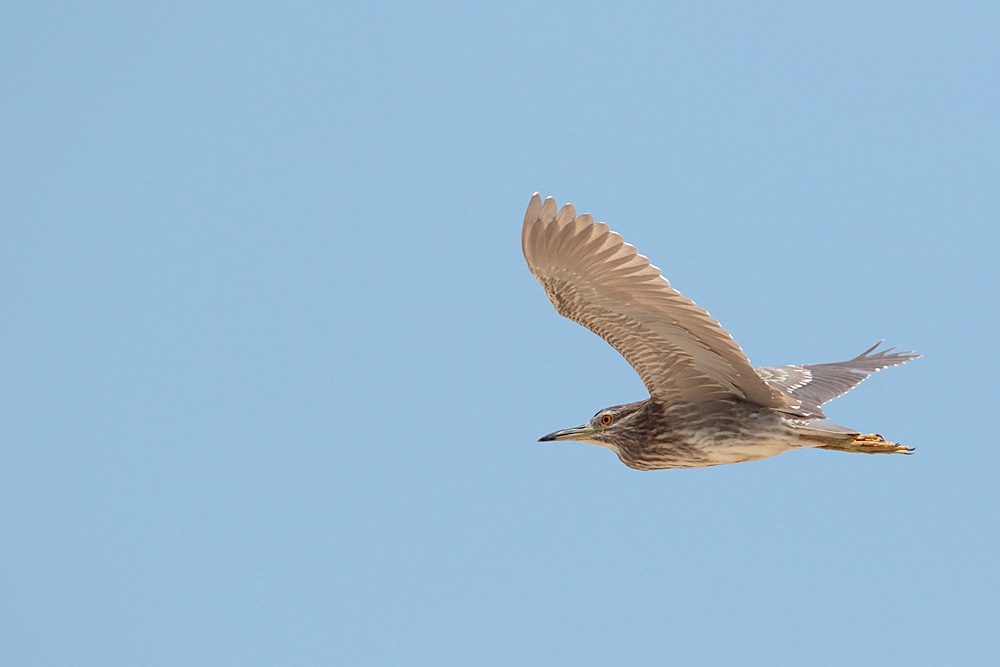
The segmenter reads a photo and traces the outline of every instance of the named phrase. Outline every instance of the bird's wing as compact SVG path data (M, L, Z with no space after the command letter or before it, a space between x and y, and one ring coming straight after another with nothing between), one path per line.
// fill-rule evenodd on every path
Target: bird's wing
M603 223L595 223L590 215L577 216L571 204L559 210L551 196L543 203L536 192L529 205L522 230L522 248L529 267L560 314L579 323L608 341L635 368L653 399L696 402L737 397L765 406L795 412L799 401L767 384L755 371L737 343L709 314L671 287L658 269Z
M894 352L892 348L873 353L880 345L881 341L857 357L847 361L823 364L755 368L756 372L769 384L801 401L803 411L815 418L825 418L820 406L844 394L870 375L882 369L904 363L921 355L911 352Z

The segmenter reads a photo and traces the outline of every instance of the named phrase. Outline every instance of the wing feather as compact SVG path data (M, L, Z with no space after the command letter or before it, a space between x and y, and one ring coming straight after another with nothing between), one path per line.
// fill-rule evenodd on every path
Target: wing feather
M706 401L737 397L759 404L795 413L799 401L767 382L755 371L737 343L709 314L671 287L658 268L603 223L595 223L589 214L577 216L574 208L567 204L560 212L551 196L542 202L537 192L529 203L522 232L522 248L529 267L560 314L583 325L610 343L635 369L653 398L668 401Z
M846 393L873 373L888 367L898 365L920 356L912 352L893 352L896 347L875 352L881 341L856 357L847 361L821 364L755 368L756 372L769 384L800 400L804 411L808 412L810 417L826 418L820 406Z

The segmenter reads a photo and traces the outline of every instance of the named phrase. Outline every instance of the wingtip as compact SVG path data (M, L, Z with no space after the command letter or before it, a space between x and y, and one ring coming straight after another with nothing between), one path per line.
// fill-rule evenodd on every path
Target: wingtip
M538 219L542 207L542 203L539 192L535 192L531 198L525 215L524 224L527 224Z
M576 218L576 212L575 208L572 204L566 203L559 212L556 219L558 225L563 226Z
M539 192L535 192L531 198L525 215L524 224L538 221L545 223L555 222L560 225L564 225L577 217L575 207L567 202L560 210L554 198L550 196L542 200Z
M882 339L856 358L861 359L873 357L885 357L895 359L903 359L904 362L924 356L912 350L899 350L899 345L886 348L879 349L884 343L886 339ZM877 349L877 353L873 354L874 353Z
M550 223L554 221L557 213L557 204L554 198L550 196L546 198L542 204L539 219L544 223Z

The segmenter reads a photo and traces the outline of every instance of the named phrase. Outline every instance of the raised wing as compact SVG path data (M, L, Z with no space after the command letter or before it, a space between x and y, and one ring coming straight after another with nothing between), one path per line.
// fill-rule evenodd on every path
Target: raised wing
M798 401L766 383L755 371L737 343L709 314L672 288L656 267L603 223L595 223L589 214L577 217L572 204L559 210L551 197L542 202L537 192L529 204L522 231L522 248L529 267L560 314L575 321L602 337L623 355L640 376L651 396L656 400L697 402L737 397L762 405L798 414Z
M769 384L801 401L801 408L810 418L825 419L820 406L846 393L870 375L884 368L901 364L920 356L911 351L894 353L892 348L873 353L881 345L881 341L857 357L847 361L823 364L755 368L756 372Z

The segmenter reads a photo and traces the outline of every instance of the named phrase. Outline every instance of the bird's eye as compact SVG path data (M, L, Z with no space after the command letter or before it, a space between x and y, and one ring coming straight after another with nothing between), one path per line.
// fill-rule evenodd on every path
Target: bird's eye
M610 414L606 414L601 417L601 424L605 426L609 426L613 421L613 419L611 415Z

